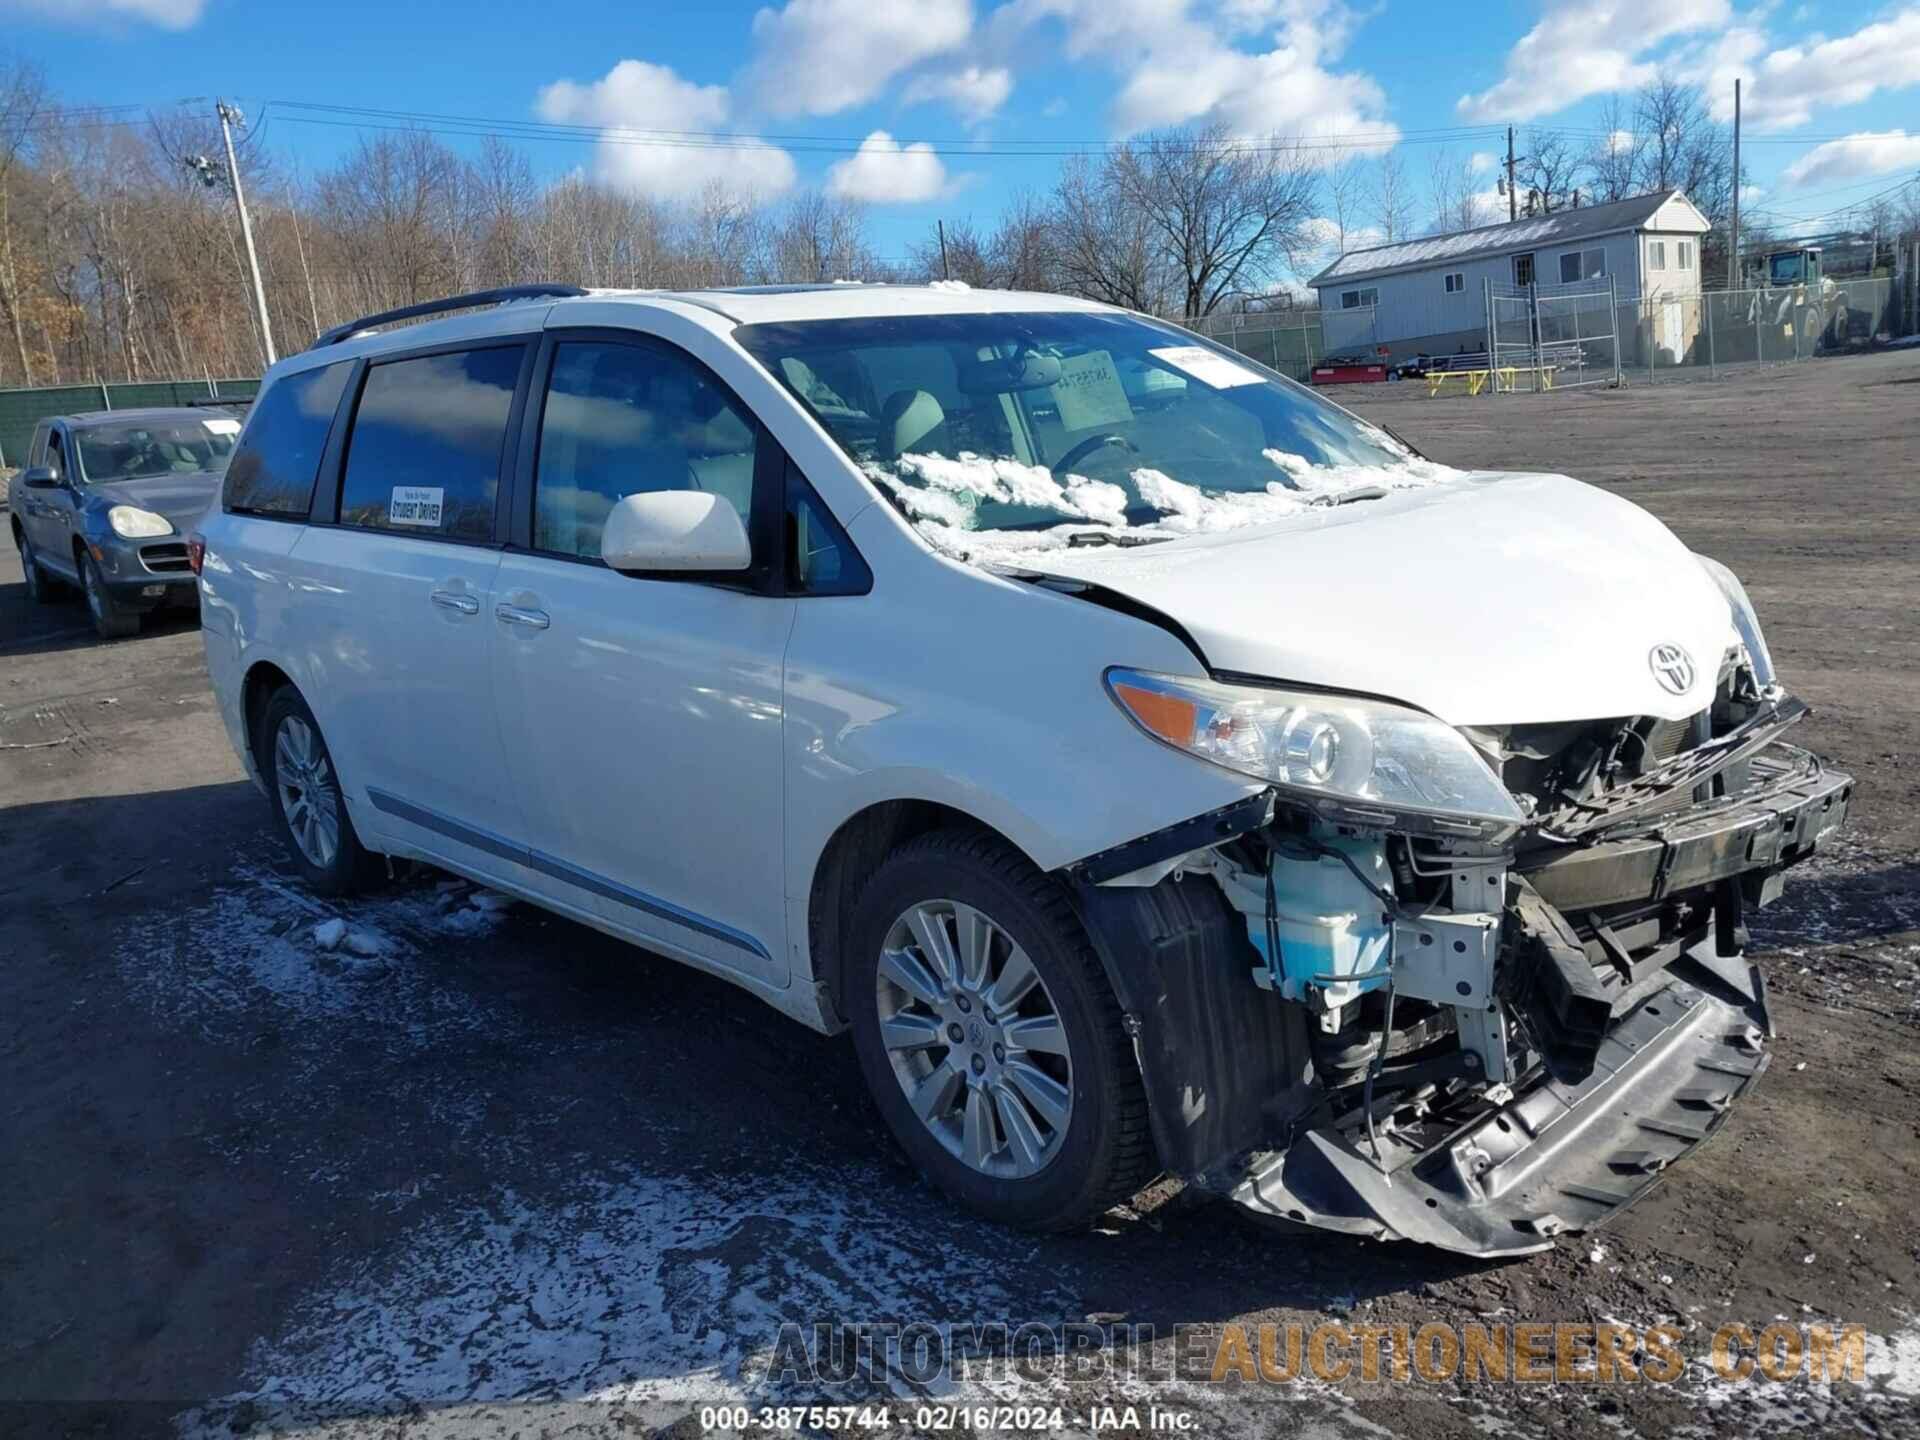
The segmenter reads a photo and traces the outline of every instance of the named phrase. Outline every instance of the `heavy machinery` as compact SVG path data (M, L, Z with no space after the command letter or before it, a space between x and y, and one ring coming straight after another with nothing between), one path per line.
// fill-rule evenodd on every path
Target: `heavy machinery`
M1772 331L1761 351L1770 356L1809 355L1819 348L1844 346L1849 336L1850 317L1847 292L1823 272L1824 246L1812 243L1802 244L1746 257L1742 275L1751 297L1746 312L1750 324ZM1815 238L1845 241L1855 238L1849 234Z

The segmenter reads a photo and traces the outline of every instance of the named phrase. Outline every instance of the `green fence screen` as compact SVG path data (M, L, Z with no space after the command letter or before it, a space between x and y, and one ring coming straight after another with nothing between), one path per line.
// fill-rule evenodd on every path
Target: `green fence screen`
M24 466L34 430L42 418L92 411L185 405L211 398L243 400L252 398L260 384L256 378L228 378L213 380L130 382L0 390L0 466L15 468Z

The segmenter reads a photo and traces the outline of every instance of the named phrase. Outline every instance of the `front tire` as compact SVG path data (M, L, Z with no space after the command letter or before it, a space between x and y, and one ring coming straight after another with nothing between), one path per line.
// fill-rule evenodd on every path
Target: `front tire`
M123 638L139 632L140 614L120 604L113 596L91 554L80 552L80 563L84 595L92 622L97 634L104 639Z
M50 604L57 598L54 586L55 582L42 569L31 542L24 531L16 532L16 538L24 580L30 602L37 604Z
M256 741L256 761L268 787L279 828L307 884L318 893L332 897L347 896L373 887L379 879L379 858L361 844L346 807L337 771L313 713L298 692L289 685L277 690L265 707Z
M857 1057L882 1117L923 1174L965 1206L995 1221L1041 1231L1079 1229L1138 1190L1156 1171L1141 1079L1112 989L1062 889L1019 855L987 835L945 830L911 841L878 867L856 904L845 981Z

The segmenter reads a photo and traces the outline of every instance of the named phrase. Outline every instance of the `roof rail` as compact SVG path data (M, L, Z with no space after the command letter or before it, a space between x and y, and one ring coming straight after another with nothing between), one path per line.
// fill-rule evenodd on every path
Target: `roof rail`
M317 349L339 343L359 333L396 321L526 299L580 297L591 293L582 287L562 284L526 284L472 292L419 303L365 316L331 328L318 335L309 349Z

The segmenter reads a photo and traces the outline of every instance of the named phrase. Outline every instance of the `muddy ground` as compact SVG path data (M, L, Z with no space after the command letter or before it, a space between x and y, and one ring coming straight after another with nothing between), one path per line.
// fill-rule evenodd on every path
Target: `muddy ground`
M965 1220L919 1183L879 1130L847 1045L804 1032L731 988L535 911L421 877L378 899L333 907L302 893L219 729L191 624L161 623L125 643L95 642L78 604L29 608L12 548L0 552L0 1434L326 1434L698 1434L703 1403L893 1399L901 1421L925 1398L1041 1401L1084 1423L1100 1399L1155 1400L1206 1434L1578 1435L1920 1432L1920 509L1920 352L1830 360L1724 382L1537 397L1430 401L1413 385L1344 396L1448 463L1565 471L1621 490L1746 577L1784 676L1819 709L1801 737L1859 777L1854 827L1755 927L1779 1031L1771 1072L1722 1133L1611 1229L1524 1260L1484 1265L1404 1246L1272 1233L1162 1188L1086 1236L1039 1240ZM1675 1384L1345 1382L1210 1386L1195 1376L1122 1384L1100 1365L1167 1363L1175 1326L1337 1321L1350 1326L1573 1321L1679 1325L1691 1366ZM1155 1329L1097 1350L1069 1377L1053 1364L944 1382L903 1363L809 1384L765 1375L781 1322L1088 1322ZM1708 1371L1705 1339L1722 1323L1775 1321L1865 1326L1866 1383L1723 1383ZM313 929L338 913L372 955L319 948Z

